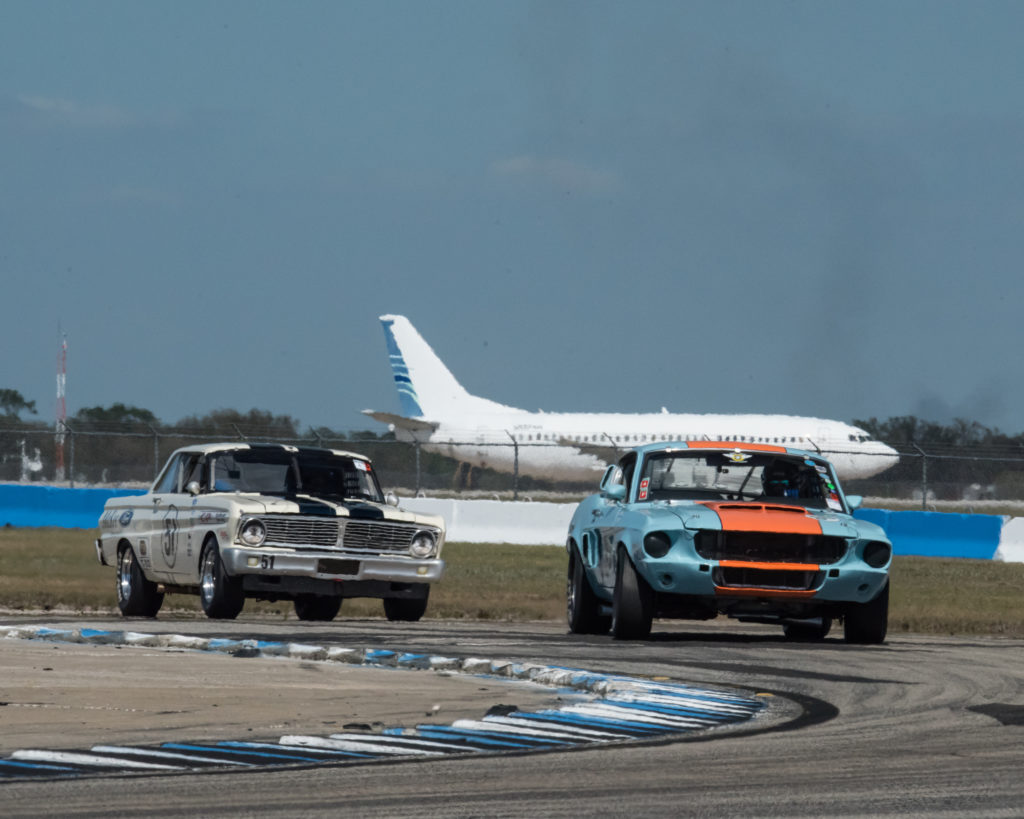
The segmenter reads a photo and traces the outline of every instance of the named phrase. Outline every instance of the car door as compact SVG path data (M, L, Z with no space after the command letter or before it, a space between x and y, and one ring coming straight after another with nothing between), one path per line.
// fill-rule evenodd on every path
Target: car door
M185 452L180 454L174 468L174 474L162 476L159 487L162 491L154 493L152 513L151 549L153 573L160 579L174 583L177 575L190 574L190 567L184 564L187 542L190 535L193 496L184 490L185 485L192 479L202 458L202 453Z
M615 584L617 547L620 540L632 488L631 480L636 460L636 453L629 453L615 466L608 469L602 481L600 499L592 511L594 527L591 534L597 547L595 574L598 584L611 593Z

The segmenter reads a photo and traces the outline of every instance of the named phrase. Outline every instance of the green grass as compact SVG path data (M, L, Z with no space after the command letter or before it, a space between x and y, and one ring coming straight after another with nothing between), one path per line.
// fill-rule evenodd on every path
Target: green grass
M897 556L891 572L890 633L985 634L1024 637L1024 564ZM447 569L444 579L432 589L428 618L509 621L546 620L564 622L566 556L563 548L452 543L445 546ZM0 529L0 608L10 611L70 610L88 613L116 613L114 569L98 564L92 544L95 530L41 529ZM349 600L344 603L340 617L382 617L382 606L379 600ZM171 594L165 601L163 612L201 616L197 597ZM290 602L273 604L248 601L245 611L283 618L295 618Z

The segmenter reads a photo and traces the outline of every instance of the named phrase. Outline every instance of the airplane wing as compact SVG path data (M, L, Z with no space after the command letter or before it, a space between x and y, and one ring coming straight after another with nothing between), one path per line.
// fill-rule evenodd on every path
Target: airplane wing
M437 423L415 419L391 413L372 411L374 410L363 410L362 414L366 415L382 423L405 429L414 432L435 432L439 425Z
M621 450L610 444L583 443L566 438L561 438L556 442L561 446L574 448L583 453L593 455L607 464L616 463L625 450Z

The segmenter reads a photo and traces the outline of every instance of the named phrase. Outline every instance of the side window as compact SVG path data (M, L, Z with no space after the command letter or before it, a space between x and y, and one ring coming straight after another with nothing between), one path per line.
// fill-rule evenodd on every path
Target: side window
M634 473L636 468L637 456L635 452L630 452L619 461L623 476L623 481L626 486L626 500L632 498L632 494L634 479Z
M195 481L200 485L200 492L206 492L208 488L206 477L207 472L206 467L206 459L199 453L187 454L183 468L183 478L181 484L183 490L190 482Z
M600 488L603 490L611 485L624 483L620 467L616 465L610 465L606 470L600 484Z
M178 476L182 462L185 456L184 454L180 454L168 462L163 472L157 480L153 488L153 493L172 493L177 490L178 482Z

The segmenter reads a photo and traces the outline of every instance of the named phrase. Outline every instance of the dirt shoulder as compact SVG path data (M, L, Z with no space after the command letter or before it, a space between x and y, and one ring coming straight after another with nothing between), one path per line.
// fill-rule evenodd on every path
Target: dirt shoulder
M96 744L156 744L169 741L276 740L285 734L325 735L347 729L379 730L386 726L411 726L422 723L449 724L457 718L480 718L495 704L513 704L523 708L543 708L557 703L555 691L531 684L425 670L379 669L336 663L124 646L70 644L0 638L0 755L24 748L79 749Z

